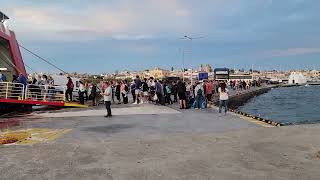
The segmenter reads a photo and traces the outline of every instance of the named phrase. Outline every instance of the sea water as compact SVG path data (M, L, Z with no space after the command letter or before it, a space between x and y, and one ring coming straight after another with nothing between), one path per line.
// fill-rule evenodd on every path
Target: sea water
M248 102L239 108L239 110L254 115L267 119L282 123L287 125L294 124L320 123L320 86L298 86L294 87L287 87L277 88L273 89L267 93L253 98Z

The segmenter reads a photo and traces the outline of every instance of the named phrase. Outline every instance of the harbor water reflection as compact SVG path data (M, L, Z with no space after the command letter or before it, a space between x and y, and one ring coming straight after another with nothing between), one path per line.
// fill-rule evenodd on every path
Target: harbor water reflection
M320 123L320 112L319 108L320 104L320 86L298 86L296 87L289 87L277 88L273 89L269 92L260 96L253 98L247 103L241 107L239 107L239 110L254 115L259 116L266 119L270 119L287 125L297 124Z

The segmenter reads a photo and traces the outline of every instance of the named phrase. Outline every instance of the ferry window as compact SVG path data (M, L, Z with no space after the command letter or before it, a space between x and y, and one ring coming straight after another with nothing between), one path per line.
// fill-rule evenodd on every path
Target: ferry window
M10 81L12 80L12 75L16 74L12 59L10 52L10 50L9 41L1 37L0 38L0 68L3 69L7 69L1 73L5 74L9 82Z

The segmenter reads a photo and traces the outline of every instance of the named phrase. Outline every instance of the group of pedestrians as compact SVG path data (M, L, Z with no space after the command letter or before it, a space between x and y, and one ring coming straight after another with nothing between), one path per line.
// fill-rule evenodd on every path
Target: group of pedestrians
M261 81L259 80L252 80L254 81L249 80L245 81L246 80L235 80L228 82L230 83L230 87L234 90L247 90L251 88L252 87L257 87L261 86Z
M210 80L196 81L193 83L180 80L176 81L162 80L157 80L151 77L142 79L137 75L131 83L126 80L118 81L103 81L98 84L92 83L90 84L86 81L80 81L79 90L79 99L81 104L83 104L88 95L87 94L90 88L90 94L89 98L93 101L92 105L95 106L100 99L96 97L100 96L104 102L108 111L108 115L105 117L111 117L111 104L129 104L129 96L131 96L133 104L153 103L157 105L170 105L178 102L180 109L202 109L207 108L209 103L219 102L219 112L222 113L223 107L226 114L228 107L229 91L228 86L234 90L244 90L256 85L257 85L257 82L245 81L230 81L229 83L226 81L218 81ZM66 95L66 100L72 100L72 94L74 87L74 85L70 77L68 79ZM236 88L241 85L241 88ZM100 93L96 90L99 89Z
M78 95L80 104L85 104L85 101L91 100L92 102L92 106L96 106L98 102L96 101L98 101L97 96L98 98L98 89L97 84L93 82L91 83L90 83L86 80L80 80L78 86ZM66 101L71 102L74 100L73 95L73 93L75 89L75 85L71 77L67 77L68 80L67 80L65 96Z

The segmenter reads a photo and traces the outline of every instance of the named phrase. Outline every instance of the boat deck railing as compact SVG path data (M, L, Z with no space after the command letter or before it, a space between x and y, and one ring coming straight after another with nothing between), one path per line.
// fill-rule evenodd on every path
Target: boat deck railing
M65 101L65 88L60 86L44 85L39 85L29 84L25 86L24 85L20 83L4 82L0 82L0 99L6 99L25 100L29 100L51 102L58 102Z
M65 101L65 88L60 86L42 85L37 85L29 84L26 86L25 95L25 99L28 100L45 101L56 102L61 101Z
M25 96L25 86L23 84L19 83L4 82L0 82L0 99L14 99L23 100Z

